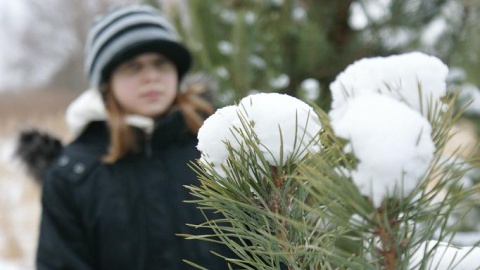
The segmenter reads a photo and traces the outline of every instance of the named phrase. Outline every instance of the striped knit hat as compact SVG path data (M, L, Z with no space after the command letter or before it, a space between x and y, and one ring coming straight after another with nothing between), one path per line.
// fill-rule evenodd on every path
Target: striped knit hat
M91 28L87 39L86 52L85 71L90 82L90 86L97 88L108 79L115 67L125 61L145 52L158 52L168 58L176 65L178 73L179 79L187 72L191 65L192 59L188 49L180 43L178 35L174 28L159 11L150 6L139 4L130 4L116 8L97 19Z

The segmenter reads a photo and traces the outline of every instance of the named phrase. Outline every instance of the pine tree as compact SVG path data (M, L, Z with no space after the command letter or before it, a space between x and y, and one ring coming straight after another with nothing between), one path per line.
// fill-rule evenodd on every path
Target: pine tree
M179 24L182 34L195 55L197 68L210 73L220 81L222 92L218 102L220 105L231 104L253 91L286 93L292 96L305 99L305 81L309 79L318 82L321 91L319 95L314 95L313 100L325 110L329 109L331 97L328 86L344 68L355 60L370 56L384 56L414 50L420 50L435 55L448 64L472 64L461 48L468 45L460 38L467 32L476 29L473 19L478 9L475 5L456 0L429 0L425 1L403 0L385 1L384 5L377 1L365 0L342 0L338 1L320 0L225 0L221 1L205 0L188 1L188 14L178 14L177 21L180 22L180 17L188 17L189 25ZM430 27L440 19L447 25L441 35L432 44L423 40ZM364 15L364 22L352 22L352 12ZM444 10L455 10L451 14Z
M475 205L474 197L479 191L479 186L466 186L465 176L479 160L464 161L443 153L451 128L463 113L454 111L455 96L447 98L445 81L448 70L438 59L417 53L393 57L365 59L350 66L331 86L333 97L332 109L328 114L319 108L315 110L295 98L277 94L263 94L246 97L237 105L222 108L206 121L199 133L199 149L203 153L195 167L202 185L188 187L202 210L208 209L222 213L224 218L208 220L198 226L211 228L224 244L230 247L239 258L226 258L234 269L453 269L478 269L480 248L476 247L459 248L452 245L453 237L461 224L461 217ZM209 235L191 236L187 238L215 241Z
M313 101L320 107L316 110L324 126L321 137L324 151L305 163L279 167L268 167L264 157L262 166L256 167L260 153L247 122L238 132L237 139L245 142L245 149L239 150L228 146L228 154L240 156L227 164L235 173L225 176L203 164L195 167L204 186L191 190L200 199L195 202L226 214L227 220L209 221L203 225L213 227L232 248L240 251L239 255L251 269L278 269L283 266L295 269L395 269L411 269L411 261L418 260L419 249L442 248L442 244L427 241L436 239L450 243L452 233L462 230L475 230L479 214L478 199L472 195L477 189L460 189L466 176L478 182L478 175L472 176L471 168L479 164L474 160L461 160L453 156L446 159L440 156L453 126L463 114L471 97L453 97L446 112L431 112L430 119L437 153L425 178L436 178L434 187L424 184L417 186L412 196L402 200L385 200L381 207L373 207L371 202L363 203L357 187L347 180L349 176L332 172L332 168L341 167L356 168L358 161L353 153L344 153L341 147L348 143L334 134L326 113L332 106L331 83L348 65L361 58L373 56L385 56L415 50L423 51L435 55L451 67L462 66L466 71L462 84L451 84L451 89L455 91L465 86L465 81L476 80L472 75L477 66L470 48L478 26L473 20L480 9L472 2L453 0L404 1L400 0L386 1L383 6L377 1L363 0L319 1L305 0L227 0L223 1L193 0L188 2L189 15L172 13L182 35L195 56L195 69L209 72L220 81L220 95L217 101L218 105L231 104L253 92L277 92ZM266 201L248 200L248 196L258 183L263 183L264 190L255 195L271 198ZM445 23L445 28L435 39L425 40L426 34L432 32L439 23ZM364 22L351 22L351 13L363 9ZM464 223L461 218L465 213L457 209L477 207ZM311 236L313 250L295 246ZM222 225L236 219L240 228ZM372 2L385 10L379 15L372 7ZM320 94L309 96L310 89L320 87ZM215 181L216 177L227 178L228 185ZM290 211L292 198L296 200L295 211ZM412 231L409 224L422 224ZM422 200L415 201L415 195L424 196ZM475 121L479 116L466 115ZM325 211L325 204L334 210ZM319 184L310 187L305 182ZM372 240L366 243L366 234ZM285 197L289 193L296 191L294 195ZM439 198L447 198L440 202L435 202ZM253 171L256 177L249 178Z

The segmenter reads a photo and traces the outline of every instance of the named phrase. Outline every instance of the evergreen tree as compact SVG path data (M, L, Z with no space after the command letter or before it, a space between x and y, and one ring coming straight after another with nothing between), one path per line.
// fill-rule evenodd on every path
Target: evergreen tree
M320 94L311 96L323 109L328 110L330 103L329 85L346 66L356 60L369 56L384 56L414 50L421 50L437 56L448 64L465 65L471 69L474 63L461 48L467 46L464 37L466 33L477 29L473 19L479 8L469 2L454 0L429 0L423 1L407 0L376 1L368 0L341 0L337 1L321 0L225 0L221 1L207 0L192 0L188 2L189 15L177 14L180 22L180 16L188 16L189 25L181 24L182 33L196 56L196 67L209 72L220 81L222 95L219 98L219 104L231 104L253 91L286 93L292 96L304 99L309 98L304 91L319 84ZM444 27L439 30L431 29L441 23ZM440 32L434 37L427 36L432 31Z
M478 164L478 160L460 160L453 155L445 155L443 150L449 138L449 131L462 113L454 110L455 97L448 98L445 81L449 69L437 59L420 53L413 53L393 57L365 59L350 66L331 85L333 103L328 115L319 108L315 111L306 104L287 95L263 94L246 97L237 105L222 108L206 121L199 133L199 148L203 155L195 167L202 185L188 187L197 198L194 202L202 209L210 209L221 213L224 218L211 219L197 226L212 228L221 241L235 252L238 258L226 258L234 269L464 269L479 269L480 247L457 247L452 245L453 237L461 226L462 218L475 203L475 197L480 187L468 185L468 172ZM191 236L185 237L213 241L209 235Z
M342 0L338 1L308 0L192 0L187 2L189 14L173 14L181 32L196 58L195 68L211 73L220 83L219 105L232 104L254 91L286 93L291 96L314 101L319 107L317 111L324 127L321 135L323 151L307 161L279 166L269 166L248 121L244 121L234 141L243 141L243 148L239 149L227 144L228 153L231 157L227 163L216 165L231 168L232 174L219 173L207 164L201 164L196 168L203 184L200 188L191 188L202 207L212 208L225 214L226 220L208 221L204 226L214 227L227 245L238 251L241 260L231 264L252 269L276 269L283 266L292 269L417 269L428 269L429 260L418 258L425 256L435 263L443 246L431 239L452 243L451 235L460 230L478 230L478 212L470 212L467 222L461 221L465 213L457 209L475 207L478 198L472 195L477 189L462 189L465 177L478 182L470 169L476 161L441 156L449 132L460 116L464 117L465 106L477 92L478 88L454 98L447 111L433 111L428 119L432 125L432 133L436 149L434 158L424 178L436 181L422 181L406 198L383 200L380 206L366 199L353 183L351 175L342 174L332 168L342 167L349 171L357 167L358 156L341 151L348 142L336 135L325 112L332 106L331 84L347 65L365 57L390 55L416 50L435 55L452 68L462 66L464 77L456 81L449 78L450 88L454 91L465 88L468 81L479 83L473 75L478 67L478 53L470 48L476 44L478 24L474 22L480 8L472 1L449 0L405 1ZM223 222L233 223L234 230L223 226ZM466 115L474 120L479 119L477 113Z

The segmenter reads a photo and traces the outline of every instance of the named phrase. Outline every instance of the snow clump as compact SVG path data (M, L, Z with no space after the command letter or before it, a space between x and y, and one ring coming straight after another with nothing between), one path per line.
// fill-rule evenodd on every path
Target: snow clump
M234 151L240 151L245 145L245 136L249 134L253 135L251 139L256 143L266 161L273 166L283 166L288 161L297 162L304 158L308 153L319 153L321 148L318 138L322 127L318 116L312 108L304 102L290 96L274 93L260 93L243 98L237 106L233 105L220 109L206 120L199 131L197 148L201 153L201 161L211 165L219 175L225 176L224 168L228 169L228 160L229 154L226 144L230 144Z
M441 105L441 98L445 96L447 91L446 81L449 70L447 66L438 58L418 52L413 52L404 54L382 57L365 58L357 61L346 68L343 72L339 74L334 82L330 86L332 94L332 109L336 109L345 104L348 99L354 98L367 93L379 93L390 96L406 103L411 107L420 112L425 116L428 112L428 108L432 106ZM421 99L419 93L419 87L421 91Z

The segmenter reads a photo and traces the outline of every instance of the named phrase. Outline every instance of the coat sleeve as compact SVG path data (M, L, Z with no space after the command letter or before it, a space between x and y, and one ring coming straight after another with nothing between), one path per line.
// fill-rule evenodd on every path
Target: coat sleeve
M36 262L38 270L59 269L85 270L90 269L94 269L93 260L89 246L85 229L81 221L81 215L78 203L75 197L75 184L70 181L67 176L54 166L47 174L44 182L42 194L42 211Z

